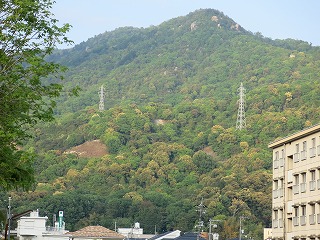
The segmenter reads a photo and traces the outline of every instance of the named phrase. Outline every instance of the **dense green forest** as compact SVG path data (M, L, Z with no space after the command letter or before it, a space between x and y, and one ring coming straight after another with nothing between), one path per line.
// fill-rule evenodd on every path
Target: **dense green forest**
M57 101L56 120L49 124L41 124L32 131L35 137L23 146L38 155L35 163L36 183L31 192L16 191L0 194L3 201L10 194L12 198L13 210L17 213L29 209L39 209L41 214L51 216L60 210L64 210L67 229L75 230L88 225L101 225L112 229L116 220L118 227L130 227L135 220L140 222L146 233L153 233L155 225L159 233L170 230L193 231L198 218L196 207L202 199L206 207L205 224L210 218L223 220L219 226L220 235L224 239L238 237L239 216L245 216L244 229L249 238L262 239L262 227L271 227L272 155L267 146L269 142L319 122L320 88L320 48L299 40L273 40L256 33L251 33L217 10L205 9L146 28L125 27L98 35L70 49L57 50L47 60L60 63L70 68L65 74L65 85L70 88L78 86L82 89L79 97L71 97L66 94ZM97 139L106 146L107 151L102 157L86 157L67 151L78 145ZM241 81L246 89L246 130L235 129L238 109L238 91ZM100 85L105 87L105 111L98 111ZM44 80L52 83L52 78Z

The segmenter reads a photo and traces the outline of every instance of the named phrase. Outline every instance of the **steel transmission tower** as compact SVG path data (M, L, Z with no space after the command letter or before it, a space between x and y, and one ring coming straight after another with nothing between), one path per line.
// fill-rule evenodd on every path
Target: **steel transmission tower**
M246 125L245 108L245 87L244 89L242 82L239 88L238 87L239 97L240 95L239 104L237 118L236 129L243 130L241 129L246 129Z
M99 107L99 111L104 111L104 101L105 97L103 84L100 88L99 94L100 98Z

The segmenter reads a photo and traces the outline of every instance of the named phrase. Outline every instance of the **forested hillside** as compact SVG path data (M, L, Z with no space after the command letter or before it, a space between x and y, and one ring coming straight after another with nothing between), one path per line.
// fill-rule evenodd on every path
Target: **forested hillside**
M40 125L34 131L35 139L26 143L25 148L32 149L39 155L35 164L37 183L31 192L12 192L13 210L19 212L29 209L40 209L40 213L50 216L64 209L67 229L74 230L87 225L101 225L112 229L116 220L118 227L128 227L138 220L146 233L153 233L155 228L160 232L176 229L191 232L199 218L196 209L202 198L208 209L204 220L205 225L210 218L222 220L219 231L223 239L238 237L239 216L243 215L249 217L243 222L247 236L262 240L262 227L271 227L272 153L267 147L269 142L319 122L320 88L320 48L298 40L272 40L244 29L237 23L217 10L207 9L198 11L147 28L121 28L98 35L70 49L56 51L48 60L61 63L69 68L65 75L65 86L70 87L79 86L82 90L79 97L64 96L57 101L56 120L50 124ZM68 151L74 147L91 140L98 140L106 146L106 153L102 156L84 156ZM247 130L236 130L238 91L241 81L246 89L246 114ZM100 85L106 89L105 111L98 111Z

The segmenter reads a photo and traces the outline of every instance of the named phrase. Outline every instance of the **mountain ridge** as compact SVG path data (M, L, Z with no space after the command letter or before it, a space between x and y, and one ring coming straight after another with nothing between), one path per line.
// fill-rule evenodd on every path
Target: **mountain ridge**
M53 54L53 59L60 56L60 62L70 67L75 63L68 56L82 61L86 60L85 67L78 62L76 67L72 67L65 77L70 81L69 75L74 77L71 84L77 85L79 80L91 93L101 85L105 83L110 102L106 102L106 106L113 106L114 96L118 99L127 98L122 92L132 95L132 91L138 92L133 100L138 103L143 97L148 101L158 101L175 87L183 85L184 79L190 79L195 72L192 66L204 63L200 67L205 71L212 71L206 75L217 75L212 70L216 60L220 66L216 71L232 69L236 69L236 66L224 64L222 59L246 46L246 42L256 41L256 45L265 44L265 49L258 49L255 55L264 58L263 54L268 54L267 47L272 51L272 46L281 48L285 58L291 54L293 45L308 51L315 49L305 42L297 41L273 41L250 33L244 30L240 32L230 29L237 23L223 15L224 22L223 29L219 28L217 22L211 20L212 16L223 14L215 10L200 10L183 17L177 18L154 27L140 29L129 27L121 28L97 36L68 50L62 51L68 57ZM155 77L162 79L161 83L149 83L149 88L143 92L136 87L143 84L141 79L148 81ZM159 99L152 99L144 93L154 91L152 96L156 96L159 87L166 91L161 93ZM198 21L200 28L191 31L190 26L194 21ZM247 64L241 63L247 59L236 55L238 64L242 67ZM252 45L240 51L254 51L256 47ZM249 61L259 63L258 59L253 59L248 55ZM84 74L88 84L80 80ZM242 76L238 81L237 85L246 78ZM222 73L218 71L217 78L221 78ZM178 29L183 22L183 30ZM93 106L93 101L85 103ZM128 71L132 73L127 77ZM177 33L173 30L178 28ZM157 62L157 58L162 59ZM208 25L212 28L207 29ZM157 68L155 72L154 65Z
M253 238L262 239L262 227L271 225L272 169L272 155L266 144L277 138L318 123L320 115L318 108L320 101L320 49L302 41L290 40L272 40L237 27L236 22L215 10L200 10L145 29L126 27L99 35L68 50L58 50L50 59L67 65L69 69L65 76L66 87L78 85L83 89L78 98L63 96L58 101L56 122L38 126L36 138L25 145L39 154L35 167L38 173L37 185L32 193L14 195L21 211L27 207L39 208L53 214L64 205L68 225L71 230L97 222L107 227L112 227L115 219L119 225L129 226L134 221L139 221L147 232L152 232L156 224L161 231L172 229L191 231L198 218L194 207L203 199L208 211L205 221L212 217L224 221L221 231L223 239L236 237L239 229L237 218L241 215L251 216L246 228ZM70 154L61 154L65 150L92 140L99 140L107 146L108 153L102 157L83 158ZM235 129L237 114L238 88L242 81L246 91L246 130L240 131ZM105 88L105 110L100 112L98 108L99 98L98 92L102 84ZM156 119L160 119L166 124L159 124Z

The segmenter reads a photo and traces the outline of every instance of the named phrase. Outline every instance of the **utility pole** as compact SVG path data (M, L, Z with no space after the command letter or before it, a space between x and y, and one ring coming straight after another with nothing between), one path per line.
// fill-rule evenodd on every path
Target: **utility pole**
M203 203L203 199L202 199L200 204L197 206L197 210L199 213L199 220L197 225L196 226L198 229L197 240L199 240L200 236L200 232L202 232L202 229L204 225L203 223L202 216L206 213L205 206Z
M243 228L242 230L242 219L243 221L246 217L242 215L242 216L239 217L240 224L239 231L239 240L241 240Z
M217 222L221 222L221 220L215 220L209 219L209 240L213 240L213 236L214 236L212 232L212 227L215 228L217 228L217 224L214 223ZM217 236L219 235L217 233L213 233Z
M245 87L244 89L242 82L239 88L238 87L239 97L239 102L237 118L236 129L243 130L241 129L246 129L246 125L245 108L245 91L246 93Z
M55 229L56 227L55 228L56 224L55 226L56 220L56 214L53 214L53 225L52 225L55 230L57 229Z
M99 110L100 112L104 111L104 102L105 98L104 89L103 85L101 85L99 93L100 100L99 105Z
M8 208L8 217L7 215L8 223L8 239L10 240L10 236L11 222L11 197L9 197Z

